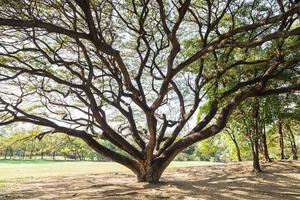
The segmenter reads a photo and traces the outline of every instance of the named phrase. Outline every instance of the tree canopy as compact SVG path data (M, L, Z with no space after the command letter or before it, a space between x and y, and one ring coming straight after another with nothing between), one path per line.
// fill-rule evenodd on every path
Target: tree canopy
M156 0L126 1L104 0L22 0L14 1L0 0L0 126L19 122L40 125L46 130L41 135L51 132L59 132L82 139L97 152L113 160L126 166L135 173L140 181L157 182L165 169L177 154L194 143L215 135L224 129L231 114L246 99L300 91L299 72L300 27L299 20L300 4L295 1L267 0L231 0L225 1L199 0L171 1ZM200 110L198 122L191 127L186 126ZM118 150L102 145L101 140L106 140Z

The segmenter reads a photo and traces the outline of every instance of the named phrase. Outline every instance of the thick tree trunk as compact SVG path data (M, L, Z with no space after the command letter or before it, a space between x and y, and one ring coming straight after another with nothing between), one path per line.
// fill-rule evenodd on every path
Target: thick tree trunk
M266 133L265 124L264 122L263 127L261 141L262 146L263 150L263 157L265 161L270 162L272 161L270 157L269 156L268 148L266 138Z
M160 175L152 169L148 169L147 171L143 171L138 174L137 173L137 178L138 182L143 182L154 183L158 183L160 178Z
M258 139L253 138L255 139L251 142L252 155L253 159L253 170L256 172L260 172L262 171L260 165L259 158L259 154Z
M283 122L279 121L278 125L279 133L278 131L279 135L279 142L281 153L280 153L282 161L284 158L285 160L284 149L284 140L282 127L282 123Z
M158 183L163 172L165 168L163 164L160 164L159 162L155 162L152 164L141 164L140 168L139 166L139 170L136 174L137 176L137 180L140 182L157 183Z

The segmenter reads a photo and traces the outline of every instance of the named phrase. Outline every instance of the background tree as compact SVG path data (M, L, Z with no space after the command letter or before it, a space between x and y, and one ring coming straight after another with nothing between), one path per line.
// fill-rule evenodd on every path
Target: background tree
M237 1L233 0L225 1L159 1L62 0L20 0L16 1L0 0L0 7L0 121L0 126L18 122L35 124L48 128L52 133L59 132L82 139L97 152L129 168L136 174L139 181L157 182L165 169L178 153L197 142L215 135L225 127L231 113L245 100L249 98L273 94L292 92L300 90L299 75L299 19L300 5L292 1ZM209 100L209 109L191 129L186 128L201 104ZM103 145L103 139L115 148L109 148ZM290 74L290 79L283 78L285 74Z
M43 138L39 138L41 135L41 130L39 127L35 127L30 130L18 130L12 131L8 135L0 137L0 157L7 159L51 159L55 160L65 158L63 159L83 160L87 159L92 160L105 160L104 158L99 156L83 141L77 138L72 138L67 135L63 134L48 134L43 136ZM109 148L108 144L102 144Z

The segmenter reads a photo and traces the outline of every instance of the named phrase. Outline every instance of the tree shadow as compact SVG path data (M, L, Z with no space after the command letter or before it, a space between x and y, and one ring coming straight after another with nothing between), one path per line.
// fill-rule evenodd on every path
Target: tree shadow
M294 162L286 161L284 162L276 162L271 164L267 163L264 163L264 172L258 173L250 172L251 167L248 165L240 167L234 166L231 168L220 168L216 169L216 172L209 171L205 177L205 179L198 179L199 176L203 176L203 171L202 173L198 171L190 172L190 177L195 177L190 180L175 180L171 183L180 190L185 192L193 197L200 197L204 199L259 199L296 199L300 199L300 165L292 164Z
M0 199L188 199L204 199L211 200L220 199L224 200L239 199L289 199L293 200L300 199L300 162L281 161L270 164L265 162L263 165L264 172L257 174L251 172L251 163L232 164L228 164L216 166L206 166L186 168L171 170L165 173L161 182L157 184L137 183L132 175L120 173L116 174L107 174L65 177L52 177L27 181L16 185L12 190L8 190L5 194L0 195Z

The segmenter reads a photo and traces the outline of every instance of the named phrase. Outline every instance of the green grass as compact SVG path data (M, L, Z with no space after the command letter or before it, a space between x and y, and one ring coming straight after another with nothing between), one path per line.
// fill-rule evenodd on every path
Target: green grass
M125 167L121 165L114 162L104 162L82 161L71 161L55 160L57 161L49 160L0 160L0 185L9 182L13 181L13 182L27 178L33 177L35 178L39 177L56 176L63 176L78 175L91 174L106 173L121 172L130 173L130 171ZM205 165L211 165L216 163L197 161L189 161L185 162L173 161L168 168L168 169L180 167L187 167Z
M68 160L56 160L46 159L40 160L42 159L30 160L29 159L27 160L12 159L10 160L11 159L3 160L5 159L0 159L0 165L3 164L47 164L64 163L80 162L82 161Z

